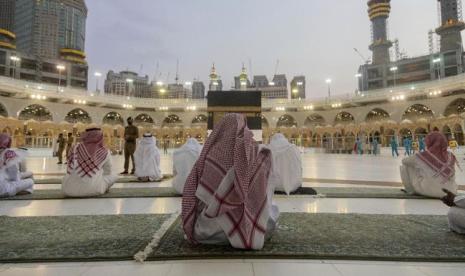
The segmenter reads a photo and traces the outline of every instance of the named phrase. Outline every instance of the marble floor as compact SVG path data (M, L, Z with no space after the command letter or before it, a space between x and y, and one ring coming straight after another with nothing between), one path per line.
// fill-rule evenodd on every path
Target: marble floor
M0 264L0 275L113 275L223 275L327 275L430 275L465 275L465 263L437 263L381 262L302 260L237 260L210 260L151 262L143 264L132 262L61 263L23 264ZM345 155L305 154L303 158L304 162L304 177L314 180L303 185L315 187L377 187L372 184L366 186L366 182L374 181L399 182L398 167L401 162L400 158L393 158L386 154L381 157ZM128 198L126 199L89 199L26 201L0 201L0 215L15 216L53 216L111 214L166 214L180 211L181 198ZM317 198L302 196L290 198L283 196L276 196L275 200L282 212L389 214L425 214L446 215L448 208L437 200L373 199L351 199ZM30 157L28 161L28 168L38 174L38 178L58 178L64 171L64 166L56 165L56 160L49 157ZM116 184L116 187L146 187L171 186L170 180L161 183L139 184ZM172 162L170 156L162 156L162 172L171 173ZM113 156L114 165L118 172L122 169L122 156ZM60 189L60 184L36 185L35 189ZM465 184L464 173L459 171L457 179L461 185ZM342 180L335 184L333 180Z

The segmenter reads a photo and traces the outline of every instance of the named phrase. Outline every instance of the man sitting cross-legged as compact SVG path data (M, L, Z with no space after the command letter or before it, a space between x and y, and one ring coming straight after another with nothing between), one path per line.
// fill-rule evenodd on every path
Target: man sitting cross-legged
M90 197L105 194L116 181L117 177L113 174L110 151L103 146L103 134L101 130L97 128L87 129L81 136L81 142L74 146L70 151L67 167L67 173L63 179L62 184L63 193L67 196L72 197Z
M137 148L134 155L135 167L135 174L139 181L149 182L150 181L158 181L164 178L160 169L160 153L158 148L156 145L156 140L151 133L145 133L142 138L138 144Z
M259 150L258 144L253 138L253 133L247 128L245 116L237 114L228 114L216 126L207 140L200 156L189 176L183 191L182 210L183 228L189 242L207 244L231 244L234 248L259 250L263 248L265 240L265 236L275 228L278 215L277 207L272 205L272 198L275 188L267 183L271 168L271 152L266 148Z
M295 145L290 143L283 134L277 132L271 139L271 141L268 147L271 150L273 159L272 166L272 172L269 179L269 185L273 185L277 191L286 192L288 195L298 189L302 186L302 158L299 150Z
M177 192L178 194L182 194L184 189L185 182L193 167L199 157L202 147L196 139L190 138L182 147L174 151L173 156L173 170L174 178L172 183L173 187Z
M6 134L0 134L0 197L9 197L21 194L32 194L34 182L32 178L32 172L27 172L25 165L25 158L27 155L27 151L23 149L11 149L12 140L10 136Z

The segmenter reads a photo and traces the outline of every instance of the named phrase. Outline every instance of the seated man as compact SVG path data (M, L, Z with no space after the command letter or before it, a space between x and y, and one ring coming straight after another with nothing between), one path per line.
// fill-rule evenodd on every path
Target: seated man
M140 141L137 147L134 155L135 167L135 174L139 181L149 182L152 181L157 181L162 180L163 176L160 169L160 154L159 150L156 145L156 140L151 133L146 133Z
M178 194L182 194L184 189L185 182L200 154L202 147L196 139L190 138L182 147L173 152L173 170L174 178L172 183L173 187L177 192Z
M444 188L444 193L446 193L446 196L442 198L442 201L451 208L448 214L449 226L452 231L461 234L465 234L465 196L457 196L453 193L445 189Z
M433 132L426 137L425 142L428 150L410 157L405 158L402 162L403 164L400 169L402 181L405 187L405 191L410 194L421 195L434 198L441 198L445 195L442 190L444 188L456 194L458 186L455 181L455 166L457 163L456 157L448 151L448 143L446 137L442 134L438 132Z
M102 195L106 193L116 181L117 177L113 174L110 151L103 146L103 134L101 130L97 128L87 129L81 136L81 142L73 146L70 152L67 167L67 173L63 179L62 184L63 193L67 196L72 197L88 197Z
M298 189L302 186L302 160L300 152L296 146L288 142L284 135L280 133L276 133L271 139L271 141L268 147L272 153L272 171L268 183L274 187L277 191L286 192L288 195Z
M32 194L34 182L32 178L32 172L26 172L25 159L27 155L27 151L22 149L11 149L11 145L12 141L10 136L6 134L0 134L0 197L10 197L19 194Z
M216 126L206 142L199 159L194 166L188 178L183 192L182 209L183 228L189 242L195 244L231 244L233 248L259 250L263 248L266 234L270 233L275 228L278 215L277 207L272 204L272 198L275 188L268 184L268 177L270 173L272 160L271 152L267 149L259 149L258 144L253 138L253 133L247 128L245 116L237 114L228 114Z

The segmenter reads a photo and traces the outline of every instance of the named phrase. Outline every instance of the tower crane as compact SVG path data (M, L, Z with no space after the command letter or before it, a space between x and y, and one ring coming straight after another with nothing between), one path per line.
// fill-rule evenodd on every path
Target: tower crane
M367 64L371 61L369 59L365 58L357 48L353 48L355 52L359 55L365 64Z

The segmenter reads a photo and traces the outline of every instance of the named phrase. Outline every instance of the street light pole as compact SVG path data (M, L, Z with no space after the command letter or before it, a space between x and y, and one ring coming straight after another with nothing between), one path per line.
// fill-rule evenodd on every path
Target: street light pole
M67 68L63 65L60 64L56 66L57 69L59 73L58 91L61 91L61 75L62 71L66 69Z
M392 68L391 66L390 71L393 72L394 76L394 87L398 86L397 85L397 78L396 73L397 75L398 67L396 66L393 67Z
M326 78L326 82L328 86L328 100L332 99L331 98L331 86L332 80L328 78L327 80Z
M96 92L100 94L99 91L100 93L99 86L99 80L102 75L100 72L95 72L94 75L96 78Z
M16 78L17 70L18 63L21 59L19 57L15 56L11 56L10 59L13 63L13 78Z
M440 66L441 58L437 58L433 59L434 68L436 76L439 79L437 80L441 80L441 73L440 69L441 70Z
M128 87L128 94L131 94L131 90L132 90L131 84L133 84L134 80L129 78L127 79L126 80ZM132 95L127 95L130 96L134 96Z

